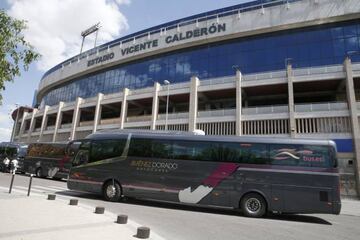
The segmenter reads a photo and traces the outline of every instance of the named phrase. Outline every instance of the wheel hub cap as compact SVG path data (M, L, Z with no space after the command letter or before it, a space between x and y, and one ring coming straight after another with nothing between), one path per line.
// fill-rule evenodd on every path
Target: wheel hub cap
M116 194L116 190L115 186L111 185L107 187L106 192L106 193L109 198L113 198Z
M254 198L251 198L246 201L246 207L248 211L254 214L258 213L260 211L261 207L261 203L258 199Z

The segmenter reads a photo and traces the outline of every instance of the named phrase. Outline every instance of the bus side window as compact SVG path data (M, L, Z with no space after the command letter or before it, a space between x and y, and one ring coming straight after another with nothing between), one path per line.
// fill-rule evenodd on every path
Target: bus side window
M152 140L150 139L144 139L132 138L131 141L128 153L128 156L137 157L143 157L150 158L152 155Z
M301 145L293 145L279 144L271 144L269 147L270 156L271 164L276 165L299 166L300 158L301 158L300 153L301 149Z
M172 154L174 159L190 160L209 161L220 161L221 157L220 154L220 150L219 143L210 141L208 142L202 141L204 142L184 141L174 141L173 146Z
M266 144L250 143L223 143L222 146L222 153L223 161L229 162L233 162L249 164L267 164L268 162L268 155L267 146Z
M93 162L111 158L120 157L122 154L126 143L126 139L117 139L113 140L101 140L93 141L92 143L90 157L90 162Z
M161 140L155 139L157 140L152 140L151 147L152 151L152 157L157 158L167 159L171 159L172 157L172 142L168 140Z

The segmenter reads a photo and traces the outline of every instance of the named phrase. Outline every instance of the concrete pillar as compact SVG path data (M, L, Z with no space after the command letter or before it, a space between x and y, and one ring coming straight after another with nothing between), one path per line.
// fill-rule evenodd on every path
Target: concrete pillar
M98 93L97 98L95 113L94 118L93 132L94 134L97 130L97 127L101 118L101 102L103 98L103 94L102 93Z
M198 109L198 91L199 81L198 77L194 76L192 77L191 78L190 87L190 91L189 110L189 131L193 132L196 128L197 119Z
M14 123L12 132L11 136L10 141L13 142L16 135L16 130L17 128L19 115L20 107L17 107L16 117Z
M24 133L25 127L25 118L27 117L28 113L29 112L23 112L23 115L21 124L19 134L19 141L20 139Z
M123 96L121 108L120 121L120 129L123 129L124 127L125 120L127 116L127 98L129 91L129 89L128 88L124 88L123 91Z
M358 112L357 108L357 104L356 100L354 87L353 76L352 66L350 58L346 57L344 64L346 75L346 91L349 108L352 127L353 140L354 146L354 152L355 156L354 167L356 183L356 189L358 197L360 197L360 137L358 117L357 112Z
M73 116L72 123L71 131L70 136L70 141L75 139L75 137L76 129L79 123L80 117L80 104L81 104L83 99L79 97L77 97L75 104Z
M156 130L156 122L158 114L159 102L159 96L160 84L157 82L155 82L154 85L153 99L152 106L152 113L151 124L150 129L152 130Z
M32 113L30 125L27 139L27 142L30 142L32 132L34 131L35 125L35 116L38 111L38 109L34 108Z
M49 107L47 104L44 108L44 110L42 120L41 128L39 137L39 141L41 141L43 134L43 133L45 130L47 122L47 113L49 109Z
M296 134L296 125L294 108L294 99L293 84L293 80L292 65L289 63L287 66L287 70L288 88L288 99L289 117L289 128L290 136L293 138L295 138Z
M60 127L62 119L62 107L63 109L64 102L59 102L58 107L58 109L56 119L54 131L52 142L56 142L56 139L58 130Z
M237 136L241 136L242 134L242 86L241 88L242 75L240 71L238 69L236 72L236 134Z

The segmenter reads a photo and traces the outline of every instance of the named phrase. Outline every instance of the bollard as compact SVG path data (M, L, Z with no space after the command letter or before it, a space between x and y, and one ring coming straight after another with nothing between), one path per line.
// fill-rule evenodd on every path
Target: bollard
M96 207L95 209L95 213L98 214L104 214L105 208L103 207Z
M128 218L128 216L126 215L119 215L118 214L116 223L121 224L127 224Z
M9 195L11 193L12 189L15 176L15 171L12 175L12 177L9 190Z
M51 200L55 200L56 199L56 195L54 194L48 194L48 198L46 199Z
M138 229L137 227L137 232L136 237L141 239L145 239L149 238L150 234L150 228L146 227L139 227Z
M32 184L33 174L32 175L31 173L30 178L28 189L27 196L30 196L30 193Z
M78 205L78 199L70 199L69 205L76 206L74 205Z

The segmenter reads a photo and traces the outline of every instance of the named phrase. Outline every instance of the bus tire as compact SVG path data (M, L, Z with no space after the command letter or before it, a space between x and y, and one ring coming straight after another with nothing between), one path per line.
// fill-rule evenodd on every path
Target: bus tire
M248 193L242 198L240 202L240 206L241 210L246 217L250 217L257 218L263 217L266 213L267 209L267 205L265 199L260 194L256 193Z
M120 184L116 181L108 181L104 184L103 191L103 196L105 200L113 202L117 202L120 201L122 194L122 190Z
M44 176L42 172L42 168L40 167L36 169L35 173L36 177L40 178L44 178Z

